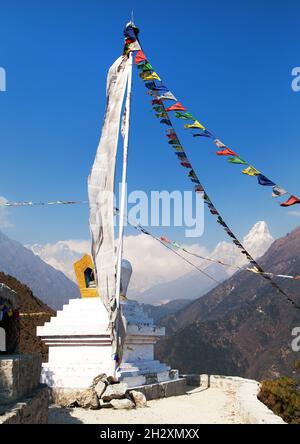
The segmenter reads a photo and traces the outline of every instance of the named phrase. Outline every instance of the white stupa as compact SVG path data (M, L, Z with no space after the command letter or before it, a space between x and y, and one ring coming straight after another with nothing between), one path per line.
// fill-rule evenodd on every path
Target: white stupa
M112 355L112 346L108 326L108 314L100 298L96 296L70 300L53 318L41 327L37 327L37 333L49 348L49 357L47 363L43 363L41 381L54 389L84 389L89 387L96 376L102 373L109 375L114 375L114 363ZM165 336L165 329L154 325L153 320L146 315L138 302L122 297L121 308L125 316L127 324L127 329L122 362L117 376L121 380L127 382L129 387L134 387L142 385L173 380L178 378L178 372L171 371L170 367L154 359L154 346L160 337ZM122 260L122 294L126 296L128 286L132 271L130 262Z

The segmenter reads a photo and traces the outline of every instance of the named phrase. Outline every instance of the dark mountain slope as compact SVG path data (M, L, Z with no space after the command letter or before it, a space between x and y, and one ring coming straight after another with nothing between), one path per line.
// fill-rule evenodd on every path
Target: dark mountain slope
M186 299L176 299L176 300L163 304L155 306L150 304L142 304L142 307L144 311L145 312L156 322L162 318L174 314L186 306L190 303L190 300Z
M291 350L291 331L296 326L300 326L300 311L296 309L262 277L242 271L214 289L205 296L198 299L173 315L163 319L160 323L166 326L168 336L158 344L158 357L167 361L184 372L203 372L235 374L248 377L261 378L267 376L274 376L279 373L292 374L294 361L299 358L299 354ZM277 240L259 262L267 270L275 273L296 275L300 274L300 227L281 239ZM277 279L276 281L300 306L300 281ZM189 344L184 348L182 344Z
M36 297L33 294L29 287L21 283L15 278L0 272L0 282L8 286L18 294L20 317L20 342L19 351L23 354L30 354L38 352L42 353L44 361L47 355L47 348L41 340L36 335L36 327L42 325L50 319L50 317L55 315L55 311L50 308Z

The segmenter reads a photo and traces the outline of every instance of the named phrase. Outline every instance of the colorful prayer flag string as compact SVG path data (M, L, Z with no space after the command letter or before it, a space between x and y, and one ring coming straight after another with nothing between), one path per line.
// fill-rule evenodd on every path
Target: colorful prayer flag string
M283 207L289 207L296 204L300 204L300 198L299 198L278 185L263 174L233 151L196 119L186 109L175 97L169 89L163 84L158 85L154 82L148 82L146 86L149 90L149 94L156 96L158 91L163 91L163 95L157 97L161 105L163 100L173 100L177 102L175 104L166 108L166 112L175 112L174 116L179 119L194 121L190 124L185 124L184 129L195 129L203 131L192 135L195 137L203 137L210 138L220 150L216 152L217 155L222 156L233 156L227 159L229 163L234 164L246 165L246 168L242 170L242 174L258 178L258 185L265 186L272 186L273 191L271 196L275 198L289 193L289 198L284 202L279 205ZM152 70L152 77L144 77L144 80L156 79L156 75L160 81L160 79L148 61L142 50L139 50L136 55L135 62L138 66L138 68L143 70L143 66L150 66ZM170 126L170 119L164 119L160 122Z
M269 281L271 285L287 299L293 305L300 309L294 301L279 287L277 283L272 280L270 276L266 275L264 271L256 261L245 248L231 230L215 207L198 178L181 144L177 135L178 146L182 148L182 152L176 152L177 157L180 162L188 163L191 168L188 175L192 182L196 184L197 189L202 188L204 201L207 205L211 214L217 218L217 222L222 226L227 234L232 240L232 241L239 249L241 253L245 255L250 264L255 267L258 273L264 278ZM168 114L168 118L162 120L159 122L166 123L161 121L163 120L167 121L170 127L167 132L167 136L171 133L175 135L177 134L173 126L169 116L169 113L165 107L163 100L163 96L159 95L161 89L163 86L165 93L167 89L164 85L158 85L158 87L154 81L150 85L148 81L145 84L146 88L150 90L153 97L152 106L154 101L164 107L164 112ZM206 132L207 130L199 121L195 120L193 124L189 125L183 125L187 128L192 128L201 129ZM243 172L249 175L257 176L261 173L252 166L250 165ZM227 147L220 140L216 139L216 144L219 148L226 149ZM296 202L298 198L294 196L290 197L294 199L292 202L287 201L284 205L291 205L299 202ZM168 92L173 98L173 100L177 102L177 100L169 90ZM148 63L147 59L142 63ZM139 52L137 54L138 57Z

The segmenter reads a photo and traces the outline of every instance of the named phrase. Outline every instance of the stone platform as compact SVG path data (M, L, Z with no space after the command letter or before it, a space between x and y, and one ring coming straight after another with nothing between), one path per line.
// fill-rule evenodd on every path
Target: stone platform
M43 364L41 382L47 384L53 389L86 389L91 385L94 378L101 373L114 376L114 365L111 340L108 330L108 314L99 297L72 299L49 322L37 328L37 333L49 347L49 362ZM123 360L118 373L118 379L127 383L130 388L146 384L157 383L178 379L178 372L172 370L166 365L154 359L154 345L160 337L165 336L165 329L155 326L152 319L147 316L136 301L127 300L120 304L127 323Z
M41 371L41 357L39 354L33 355L26 355L15 354L11 355L0 355L0 424L47 424L49 396L47 387L43 386L39 383Z
M0 424L48 424L48 412L49 398L48 387L44 385L39 385L31 394L24 397L17 402L4 406L0 406Z

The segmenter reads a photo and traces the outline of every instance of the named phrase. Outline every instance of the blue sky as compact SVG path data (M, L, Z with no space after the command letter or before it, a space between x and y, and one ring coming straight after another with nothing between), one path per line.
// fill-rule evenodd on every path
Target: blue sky
M108 68L121 52L123 44L123 29L133 8L144 50L164 82L189 110L228 145L276 182L299 195L299 141L300 93L291 91L292 68L300 65L298 28L300 5L298 1L220 1L164 1L152 4L143 0L105 2L93 0L27 1L7 0L2 2L0 22L1 52L0 64L7 72L7 92L0 94L0 135L1 159L0 194L10 200L26 200L87 199L87 178L99 139L105 103L105 81ZM258 186L256 180L240 173L241 168L217 157L212 143L190 137L181 130L182 140L204 185L224 218L238 235L244 235L257 220L267 220L274 237L283 235L300 223L300 217L289 215L289 210L279 207L277 200L270 198L270 188ZM130 155L128 178L130 189L155 190L190 190L191 185L165 140L163 130L152 114L144 88L135 71L134 76ZM8 235L25 243L43 243L66 239L89 238L87 206L52 207L13 208L8 211L12 227L3 229ZM198 242L211 247L225 235L208 213L205 219L205 233ZM183 229L156 230L183 241Z

